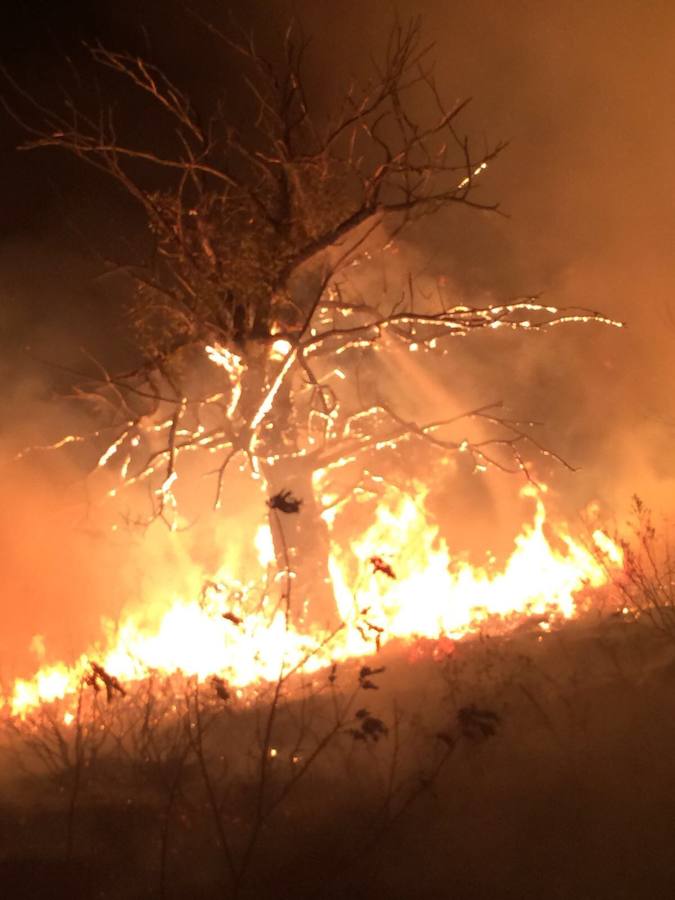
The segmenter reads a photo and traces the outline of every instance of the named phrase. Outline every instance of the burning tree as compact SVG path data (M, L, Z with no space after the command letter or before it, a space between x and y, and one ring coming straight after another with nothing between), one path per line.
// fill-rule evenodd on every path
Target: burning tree
M78 390L100 416L93 433L66 436L62 443L94 439L104 444L97 465L118 468L124 484L149 484L153 516L177 526L176 484L193 452L214 459L214 504L223 504L230 467L244 463L266 490L277 559L285 572L295 571L294 602L315 602L324 615L328 586L328 540L321 497L338 498L330 479L352 488L362 482L371 455L415 440L443 454L468 453L477 466L527 472L528 445L540 449L528 426L489 406L428 421L412 420L379 392L345 390L357 380L357 365L399 348L432 352L454 338L489 329L539 330L567 322L608 321L591 310L554 308L530 297L486 306L417 298L411 276L395 296L364 290L354 274L395 250L399 233L413 222L456 206L495 211L498 205L479 199L480 178L504 144L476 151L458 125L467 101L447 106L437 88L418 22L392 28L382 61L366 83L348 85L339 104L327 112L310 101L302 68L308 43L290 27L277 56L262 54L251 39L200 21L238 66L248 124L237 127L231 110L217 98L209 110L201 108L158 67L132 53L90 45L92 61L139 93L157 119L157 131L147 127L141 140L124 138L111 105L91 110L69 97L61 110L45 106L5 73L15 93L10 111L29 135L23 147L64 150L116 180L144 213L151 245L149 259L126 266L135 284L129 317L141 359L133 370L113 375L106 371ZM471 422L479 426L478 438L455 435Z

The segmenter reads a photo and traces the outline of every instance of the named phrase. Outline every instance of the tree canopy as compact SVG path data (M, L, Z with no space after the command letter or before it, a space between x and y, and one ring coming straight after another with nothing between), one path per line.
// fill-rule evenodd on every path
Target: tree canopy
M528 448L542 451L531 428L493 404L413 422L379 394L363 397L354 387L354 363L369 353L399 347L432 353L452 339L485 330L510 329L529 332L567 323L609 321L590 309L558 309L533 296L480 306L417 297L412 277L403 280L395 296L367 289L350 275L354 267L369 267L393 249L408 224L456 206L496 212L499 204L481 198L481 176L505 146L500 142L477 151L459 125L468 100L447 105L436 85L429 47L424 46L420 21L392 26L384 55L366 82L345 85L340 102L328 110L309 102L303 63L309 42L293 27L288 27L277 55L263 55L250 35L200 19L197 25L208 30L234 64L238 82L214 89L208 109L194 101L162 69L140 56L94 43L88 48L93 62L145 99L148 120L130 136L119 124L113 96L87 105L68 95L59 110L45 105L6 73L5 107L25 129L24 148L64 150L116 180L144 212L152 251L148 260L125 263L136 285L129 315L142 362L131 371L112 374L104 370L77 394L93 405L99 418L91 437L103 444L98 466L118 466L124 484L148 481L153 516L177 524L175 487L182 458L194 450L217 459L215 505L220 504L228 465L242 455L275 497L294 490L305 502L302 518L316 537L319 512L312 478L351 464L362 473L364 456L414 440L444 454L469 453L476 466L528 473ZM242 93L248 121L236 125L226 91ZM480 425L476 438L469 436L468 423Z

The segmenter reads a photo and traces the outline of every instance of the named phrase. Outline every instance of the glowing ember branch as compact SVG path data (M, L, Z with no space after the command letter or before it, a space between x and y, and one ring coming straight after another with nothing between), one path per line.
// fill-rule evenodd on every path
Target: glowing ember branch
M119 449L129 434L128 427L104 452L99 459L97 465L99 467L104 467L112 457ZM127 425L132 426L134 422L131 422Z
M242 377L247 367L241 357L222 345L215 344L205 346L205 351L209 359L217 365L225 370L229 378L232 394L225 413L229 419L233 418L240 400L242 391Z
M205 351L209 359L217 365L225 369L231 375L240 374L243 369L241 358L223 345L215 344L215 345L205 345Z
M47 445L32 446L25 449L16 454L13 458L15 462L19 461L28 454L34 452L46 450L54 450L59 449L71 443L80 443L88 439L87 436L69 434L54 443Z
M458 186L459 190L469 185L470 185L472 178L478 177L480 174L486 170L488 166L487 162L481 162L473 171L471 175L467 175L459 182Z
M276 396L284 381L296 360L298 353L298 348L296 345L288 354L282 367L250 423L250 430L255 432L261 423L270 411L274 402Z
M162 484L157 492L165 496L170 492L172 486L178 478L176 471L173 471L165 480Z
M358 308L348 303L343 310L352 320L352 324L345 327L330 326L314 332L300 344L303 354L312 354L321 350L334 352L336 356L352 349L378 348L380 340L387 335L406 343L410 350L434 350L441 339L467 336L474 332L485 328L496 329L503 328L526 331L543 331L557 325L596 323L605 326L622 328L625 324L588 308L559 308L539 302L537 298L528 297L508 304L482 307L455 306L437 313L418 313L403 311L387 315L377 308L361 304ZM528 313L533 313L537 316L524 317Z

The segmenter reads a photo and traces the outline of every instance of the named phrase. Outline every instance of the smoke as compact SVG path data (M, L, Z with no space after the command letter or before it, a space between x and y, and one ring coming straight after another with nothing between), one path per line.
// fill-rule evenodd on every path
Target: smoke
M438 87L449 101L468 96L474 98L462 124L480 147L482 140L508 139L512 143L491 168L487 195L500 200L508 219L463 211L426 223L410 261L412 269L423 253L433 255L436 274L445 273L467 299L541 293L555 305L588 306L627 323L626 330L605 332L593 326L534 338L469 340L456 350L456 361L471 368L473 383L486 400L502 399L525 416L544 421L544 439L581 471L572 478L562 477L561 489L577 503L592 494L619 507L634 490L654 496L666 510L672 499L673 471L671 462L673 374L668 362L673 333L671 250L674 230L671 203L675 178L670 153L673 127L666 112L672 104L672 43L675 36L675 15L670 4L564 2L555 4L529 2L452 4L424 0L395 6L399 19L420 15L435 58ZM300 0L290 5L314 41L314 57L326 80L345 80L385 43L393 7L385 2L335 4L328 10Z
M453 5L434 0L390 4L384 0L319 4L305 0L277 0L245 13L266 35L291 14L312 39L307 62L315 102L329 102L352 75L361 76L382 52L393 17L422 16L425 37L433 41L439 90L450 101L473 96L463 124L478 146L506 138L512 143L486 174L485 194L500 201L509 218L463 210L427 222L407 237L395 265L387 262L390 281L424 269L431 282L443 277L460 298L477 302L539 292L556 305L588 306L627 323L627 329L573 328L536 336L479 337L454 344L438 380L451 387L437 401L473 404L502 400L522 417L542 421L541 439L581 471L573 473L546 465L541 475L552 482L563 510L571 516L594 497L620 516L632 492L638 492L668 513L675 497L671 442L675 420L671 399L675 385L669 354L675 326L672 298L673 192L672 56L675 16L670 2L531 3L485 0ZM139 224L125 203L102 182L85 180L80 170L36 156L16 158L10 149L18 136L10 127L1 150L7 201L0 245L0 318L4 407L0 429L5 456L33 438L56 437L80 421L53 404L54 391L68 386L70 377L33 361L42 356L69 368L82 369L82 346L113 365L128 355L119 316L120 281L99 281L100 266L70 227L71 210L88 234L133 242ZM71 631L90 616L117 609L121 593L130 596L140 558L125 544L113 550L97 539L68 537L45 514L63 484L75 482L80 472L61 472L61 464L43 463L18 477L4 468L2 540L11 562L4 567L2 594L13 600L14 624L28 640L40 618L68 618ZM189 59L174 18L153 14L153 5L119 4L88 19L86 27L114 37L117 44L147 19L158 50L192 81L199 81L198 38L188 40ZM448 488L454 517L473 509L479 523L507 520L518 488L502 477L486 487L456 478ZM36 57L49 60L49 72L67 71L64 54L76 41L65 36L67 22L51 44L36 40ZM134 560L124 585L113 588L121 560ZM82 612L81 596L92 597L90 608ZM163 549L157 551L158 569L165 561Z
M219 570L225 572L232 589L259 574L254 537L264 518L264 503L253 493L245 476L230 478L223 512L183 521L184 531L173 533L159 520L145 527L126 521L124 515L137 516L147 498L131 492L115 506L105 503L105 491L99 473L85 480L81 467L54 454L45 459L38 456L0 470L0 545L2 549L0 588L4 612L4 626L0 640L0 679L33 672L44 655L47 661L62 659L71 663L100 639L103 618L115 624L131 612L142 611L144 625L155 627L169 603L175 599L197 599L206 579L218 577Z

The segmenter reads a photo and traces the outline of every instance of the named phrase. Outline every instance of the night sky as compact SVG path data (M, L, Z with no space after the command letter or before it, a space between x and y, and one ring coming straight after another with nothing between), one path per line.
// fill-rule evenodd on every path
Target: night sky
M344 0L329 2L198 3L207 15L229 9L266 44L292 15L312 39L306 74L316 103L328 102L351 75L363 76L384 42L392 17L420 16L433 49L439 86L449 100L473 97L463 127L478 142L511 141L486 178L488 195L499 200L508 218L466 211L431 221L405 239L402 269L424 268L456 285L457 296L476 303L539 292L554 304L587 306L628 322L625 330L573 329L513 344L468 340L448 363L447 377L467 394L467 404L502 399L520 413L545 422L541 435L581 472L555 475L561 505L570 515L595 497L619 516L636 490L668 512L675 496L673 455L675 378L671 362L675 325L672 254L675 238L673 143L675 12L670 2L504 2L478 0L469 4L422 0L416 3ZM0 419L0 449L13 451L28 437L56 436L62 423L51 396L68 385L69 376L39 360L82 369L82 346L114 366L124 364L132 353L119 315L127 290L123 279L106 273L101 256L123 258L143 237L142 222L133 205L115 186L54 151L16 153L21 132L5 114L0 135L0 372L4 386L6 412ZM174 2L60 3L29 0L4 13L1 60L18 82L48 102L58 102L60 83L92 95L82 41L98 38L111 47L135 49L149 55L198 96L208 97L217 74L224 79L234 116L240 109L236 67L222 65L209 38ZM14 533L17 515L29 523L35 511L13 495L14 504L5 504L5 529Z

